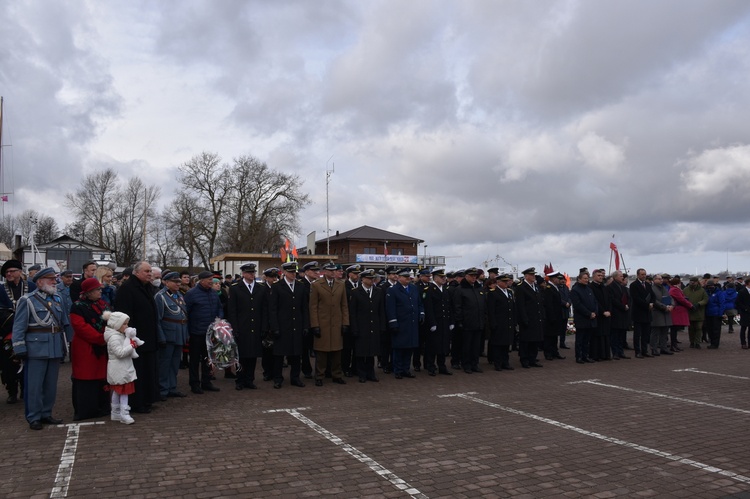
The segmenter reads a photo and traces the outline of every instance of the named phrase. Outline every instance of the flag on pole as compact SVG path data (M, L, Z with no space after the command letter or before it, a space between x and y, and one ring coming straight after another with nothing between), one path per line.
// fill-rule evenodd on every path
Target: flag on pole
M618 249L615 243L614 242L610 242L610 248L613 253L614 253L615 265L616 270L620 271L620 257Z
M384 249L384 255L386 256L388 255L387 242L385 242L383 243Z
M8 202L9 200L8 196L6 195L2 195L0 198L2 201L3 202Z

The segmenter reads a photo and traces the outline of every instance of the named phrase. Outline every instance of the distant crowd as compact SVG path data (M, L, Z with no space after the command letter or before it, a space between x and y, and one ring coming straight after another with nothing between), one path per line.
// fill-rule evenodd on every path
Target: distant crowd
M212 365L206 334L218 318L230 324L238 355L222 376L233 379L235 390L257 389L255 376L258 358L261 362L262 379L278 390L287 382L294 387L306 387L306 379L321 387L328 378L333 384L346 384L349 377L361 383L378 382L380 374L391 374L397 379L413 378L423 370L428 376L481 373L480 357L485 356L494 370L514 370L510 353L516 351L520 368L541 368L540 350L547 361L563 360L569 334L575 332L575 362L581 364L629 358L628 349L639 359L681 352L679 333L687 328L690 348L719 349L723 320L732 334L738 317L742 349L748 349L747 326L750 322L750 277L737 282L730 275L722 285L709 274L688 279L638 270L632 283L623 272L581 269L569 288L566 276L555 271L540 276L533 267L523 271L521 280L493 269L471 268L450 272L440 269L414 271L393 267L377 270L310 262L301 267L295 261L259 272L254 263L241 266L241 274L230 276L204 270L196 275L157 268L143 261L117 275L108 267L87 261L78 280L70 270L57 274L50 268L31 267L24 276L22 263L9 259L0 270L5 281L0 288L0 321L4 342L0 367L9 405L25 398L25 417L32 430L62 421L53 415L59 367L68 357L72 365L73 420L110 416L115 422L134 423L132 413L149 414L156 403L188 396L176 387L179 370L187 368L190 391L197 396L220 389L212 382L219 371ZM632 329L632 347L627 334Z

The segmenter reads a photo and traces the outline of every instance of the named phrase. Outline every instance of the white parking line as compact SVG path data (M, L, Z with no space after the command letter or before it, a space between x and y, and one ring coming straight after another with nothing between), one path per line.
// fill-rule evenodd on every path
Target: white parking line
M497 404L472 396L473 392L461 393L445 395L440 395L441 398L448 397L462 398L468 400L493 408L542 422L587 436L636 450L700 469L708 472L715 473L720 475L746 484L750 484L750 477L703 463L684 457L644 446L612 437L607 436L544 417L540 416Z
M750 377L741 376L718 373L703 371L699 370L695 368L687 368L683 369L676 369L672 372L689 372L693 373L711 375L730 378L737 379L746 380L750 380Z
M291 409L276 409L263 412L272 413L283 412L289 414L315 431L362 463L367 465L373 472L386 479L396 488L403 491L408 494L413 498L424 499L429 499L426 495L421 492L365 454L305 416L298 412L308 408L295 408Z
M584 380L567 383L570 384L588 384L616 389L624 391L652 396L691 404L704 406L746 414L750 414L750 410L748 410L732 407L695 400L654 392L640 390L614 385L602 383L595 379L590 380Z
M95 422L91 422L62 425L57 425L58 428L67 427L68 429L65 444L61 455L60 462L53 487L50 494L50 498L66 498L74 464L80 427L98 424L105 424L103 420Z

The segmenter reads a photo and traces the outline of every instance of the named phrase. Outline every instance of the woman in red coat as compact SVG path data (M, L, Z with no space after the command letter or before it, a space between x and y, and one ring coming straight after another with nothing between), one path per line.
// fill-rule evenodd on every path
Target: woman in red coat
M106 302L101 299L101 283L95 278L89 278L82 281L79 299L71 306L70 321L75 334L71 343L72 385L72 395L75 421L108 415L110 411L109 395L105 390L107 383L107 365L108 359L106 343L103 334L107 322L101 318L103 312L109 308Z
M676 275L670 282L669 295L672 297L674 306L671 312L672 324L670 331L671 335L671 351L678 352L682 350L677 345L677 335L679 331L690 325L689 312L693 307L692 303L686 299L680 285L682 280Z

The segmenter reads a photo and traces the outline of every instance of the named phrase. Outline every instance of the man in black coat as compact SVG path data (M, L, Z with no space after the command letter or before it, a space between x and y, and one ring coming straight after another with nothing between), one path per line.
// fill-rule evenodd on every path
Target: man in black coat
M290 383L294 386L305 387L299 376L301 371L300 358L302 351L303 337L309 334L310 323L309 308L310 296L306 287L296 278L297 268L297 262L287 262L282 265L284 276L272 286L269 304L269 322L273 344L273 374L274 388L281 389L283 381L283 369L284 357L287 357L290 368Z
M544 330L545 312L541 294L536 283L536 269L532 267L522 271L524 278L520 285L516 287L517 314L519 326L519 357L523 368L536 367L543 367L537 360L538 349L537 344L544 339Z
M740 316L740 337L742 349L748 349L748 344L746 340L746 335L748 328L750 325L750 277L746 277L744 280L744 285L739 287L737 297L735 304Z
M628 289L626 286L627 278L621 271L615 271L612 275L612 282L605 287L610 297L612 315L610 327L610 340L613 358L626 359L631 358L624 354L624 350L627 331L630 325L630 299Z
M632 301L632 321L634 330L633 337L633 346L637 358L652 357L649 353L648 346L650 338L650 327L652 316L652 312L654 305L654 297L651 286L646 280L647 274L645 269L641 268L637 270L637 279L630 286L630 294Z
M462 368L466 374L483 372L479 367L479 356L482 337L484 331L486 314L486 300L483 289L475 286L479 273L477 268L470 268L465 271L465 276L461 283L454 291L452 296L455 321L462 329Z
M425 368L430 376L435 376L437 372L446 375L452 375L452 372L447 369L446 358L450 351L450 343L452 331L454 327L453 323L451 298L447 288L447 279L444 269L432 271L433 282L429 283L425 293L424 304L426 319L425 323L427 331L425 345L424 362Z
M262 340L269 328L268 317L268 293L266 287L256 282L256 265L252 263L241 265L242 279L231 285L228 301L228 320L232 326L235 339L238 349L241 368L237 373L235 384L236 391L246 388L255 389L254 376L258 357L262 357Z
M342 369L345 377L352 377L354 372L357 368L354 352L354 342L350 329L342 335L343 339L343 348L341 354L341 359ZM352 291L360 285L359 276L361 269L360 265L356 264L346 268L347 279L344 280L347 298L347 303L351 296Z
M558 340L561 334L564 333L567 327L568 309L565 305L564 300L559 289L560 282L565 276L558 272L547 274L549 280L545 285L542 291L545 313L544 338L544 355L546 360L565 359L559 352L558 347Z
M374 366L374 358L380 349L380 336L386 333L385 302L385 293L373 284L374 270L367 270L359 274L359 285L351 290L349 301L349 315L350 329L354 344L355 361L360 383L371 381L376 382L380 380L375 376Z
M513 370L509 362L509 349L515 338L517 322L516 302L514 292L510 289L513 279L510 274L502 274L497 279L497 288L489 292L487 296L487 308L490 331L489 345L492 345L494 354L492 360L496 371L507 370Z
M392 350L391 333L381 335L381 341L380 352L378 356L378 360L384 374L390 374L392 371ZM393 265L385 269L387 278L378 286L382 289L384 297L390 287L395 285L398 283L397 276L397 268Z
M597 321L597 329L591 338L590 345L590 358L596 361L605 360L611 360L611 354L610 335L612 308L611 298L604 286L605 271L601 269L593 271L592 280L590 285L598 304Z
M137 350L139 357L133 360L137 378L135 382L135 393L130 395L129 402L132 412L139 413L150 413L154 401L160 400L158 368L158 315L153 293L152 278L152 269L148 262L143 261L136 264L133 269L133 275L120 286L116 295L114 306L116 311L125 313L130 317L129 325L137 330L138 337L145 342Z
M313 367L310 360L313 350L313 335L309 334L303 338L303 349L301 357L301 371L306 379L313 379ZM300 281L307 290L309 296L311 284L320 278L320 268L317 261L307 262L301 269L303 275Z

